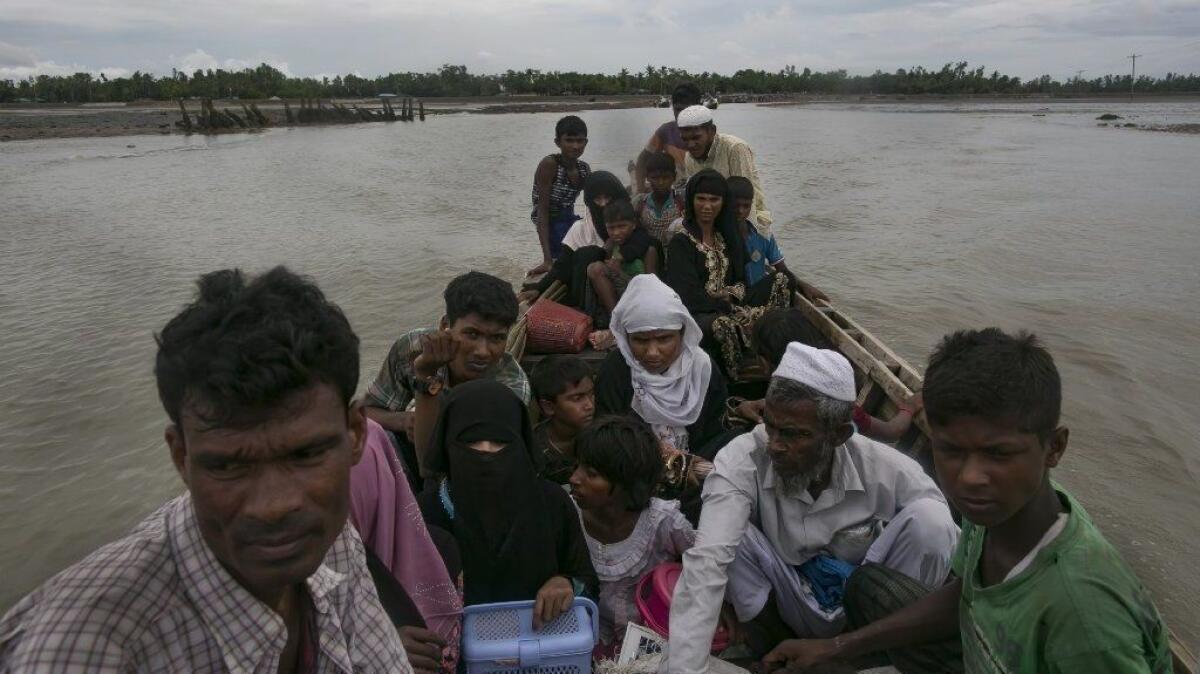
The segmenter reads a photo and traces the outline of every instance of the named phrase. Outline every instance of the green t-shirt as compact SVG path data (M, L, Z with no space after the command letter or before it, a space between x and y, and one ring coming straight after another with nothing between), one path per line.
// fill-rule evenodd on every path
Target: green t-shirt
M1145 588L1094 525L1082 507L1061 488L1054 485L1070 517L1060 535L1038 553L1031 564L1012 579L986 588L980 587L979 566L986 529L963 519L961 536L952 563L955 573L964 580L960 608L960 625L966 674L1127 674L1172 672L1168 633Z

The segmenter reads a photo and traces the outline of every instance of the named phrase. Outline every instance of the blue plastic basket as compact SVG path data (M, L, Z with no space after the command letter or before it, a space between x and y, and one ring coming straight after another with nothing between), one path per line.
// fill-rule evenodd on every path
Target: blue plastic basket
M462 641L462 656L468 674L591 674L591 655L598 638L599 619L596 605L586 598L576 597L571 608L556 620L535 631L532 627L534 600L469 606L465 608Z

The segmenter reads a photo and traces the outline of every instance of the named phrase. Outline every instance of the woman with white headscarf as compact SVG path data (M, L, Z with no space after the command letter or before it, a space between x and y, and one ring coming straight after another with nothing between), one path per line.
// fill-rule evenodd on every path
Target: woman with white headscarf
M654 275L645 274L633 277L613 312L609 325L619 349L608 354L599 371L596 387L596 414L621 414L631 411L651 426L667 448L711 460L730 435L722 420L727 393L725 379L699 344L703 334L676 293Z

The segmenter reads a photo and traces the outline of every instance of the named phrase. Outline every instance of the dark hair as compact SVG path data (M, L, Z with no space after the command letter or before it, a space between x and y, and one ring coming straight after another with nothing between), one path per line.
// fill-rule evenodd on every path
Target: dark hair
M737 283L745 281L745 267L746 251L745 240L735 220L736 207L729 192L727 180L715 169L705 168L693 175L686 183L683 225L698 240L701 233L695 215L695 195L699 193L714 194L722 197L722 206L714 224L714 229L722 234L725 244L725 253L729 260L733 282Z
M633 512L644 510L655 492L664 470L658 438L646 423L632 416L604 416L585 428L576 439L576 456L580 465L588 466L599 473L614 486L621 486L627 495L626 510Z
M639 219L637 213L629 200L624 199L620 199L615 201L612 201L603 209L604 223L625 221L634 223L635 225L639 223Z
M923 396L927 415L931 424L944 425L956 417L977 416L989 419L1015 418L1021 431L1036 433L1045 442L1058 426L1061 409L1061 380L1052 357L1033 334L1022 331L1013 336L997 328L988 328L981 330L962 330L944 337L932 354L924 377Z
M678 107L683 108L701 104L702 96L700 89L694 82L686 81L678 84L674 87L671 97L671 103L673 107Z
M534 399L552 401L569 387L577 385L586 378L593 376L593 371L586 361L576 355L551 355L542 360L533 367L529 377Z
M518 318L519 306L515 293L510 283L491 275L476 271L470 271L455 278L448 284L443 294L447 320L451 325L459 319L471 314L476 314L485 320L490 321L506 326L512 326Z
M732 197L736 199L753 199L755 195L753 183L747 178L743 176L732 176L727 179L729 191Z
M677 167L674 158L665 153L652 153L647 159L645 165L646 174L661 173L669 172L673 174L677 173Z
M555 140L559 140L566 135L587 137L587 127L584 121L580 117L573 115L569 115L562 118L556 123L555 132Z
M800 310L789 308L775 308L764 313L754 325L752 329L752 342L756 354L767 360L773 371L782 360L789 344L793 342L799 342L815 348L827 349L832 347L823 334L808 321Z
M214 271L199 277L196 299L171 320L155 338L158 348L154 371L161 403L172 422L179 426L185 404L209 427L247 428L258 424L267 413L293 394L320 383L334 386L347 406L356 392L360 371L359 342L342 310L328 301L314 282L279 266L248 282L239 269Z

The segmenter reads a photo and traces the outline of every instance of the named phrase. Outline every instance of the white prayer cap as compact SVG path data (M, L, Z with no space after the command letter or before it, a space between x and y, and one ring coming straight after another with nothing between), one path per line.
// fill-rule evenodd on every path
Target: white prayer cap
M681 128L696 127L713 122L712 112L704 106L700 105L693 105L682 110L677 117L677 125Z
M822 394L837 400L852 402L856 399L855 383L853 370L847 359L837 351L814 348L799 342L793 342L787 345L787 350L773 376L789 379L803 384Z

